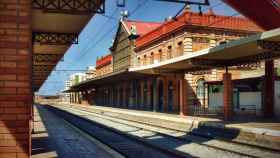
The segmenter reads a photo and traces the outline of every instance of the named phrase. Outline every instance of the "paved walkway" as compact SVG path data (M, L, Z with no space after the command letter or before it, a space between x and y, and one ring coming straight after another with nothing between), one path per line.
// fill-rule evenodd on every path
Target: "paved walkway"
M230 122L226 122L218 119L198 117L187 116L183 116L172 114L159 113L153 112L136 110L115 108L111 107L94 106L90 106L78 104L60 104L60 106L70 106L86 111L91 112L105 116L111 117L124 120L137 122L149 125L161 127L179 131L184 132L190 132L203 135L221 139L225 139L231 141L264 147L279 150L280 148L280 122L276 120L251 120ZM55 105L59 106L59 104L53 104Z
M244 129L252 128L253 129L257 128L260 129L272 130L279 131L280 133L280 120L273 119L269 119L265 120L266 119L246 120L242 121L242 120L239 121L225 122L219 119L202 117L184 116L173 114L160 113L156 112L144 111L129 109L116 108L110 107L94 106L90 106L78 104L71 104L74 106L85 107L93 109L96 109L108 111L120 113L131 114L137 116L145 116L151 118L165 119L177 122L187 123L191 121L198 122L212 122L216 124L218 123L222 126L239 128ZM71 105L68 103L61 103L65 105Z
M77 108L72 108L68 106L56 106L56 108L75 115L90 120L94 123L97 123L114 129L121 132L132 136L142 140L147 143L153 146L156 146L165 150L174 152L193 157L206 157L204 158L228 157L280 157L279 153L275 152L268 151L253 147L229 142L221 141L214 139L202 137L194 135L190 135L183 132L180 132L147 125L140 123L124 120L126 119L120 119L92 112L88 112ZM150 155L149 157L154 157Z
M62 119L50 112L42 106L35 106L35 117L34 126L35 134L32 135L32 158L55 158L53 157L64 158L107 158L118 157L117 153L116 153L102 144L101 144L95 140L91 139L86 135L80 132L76 129L71 126Z

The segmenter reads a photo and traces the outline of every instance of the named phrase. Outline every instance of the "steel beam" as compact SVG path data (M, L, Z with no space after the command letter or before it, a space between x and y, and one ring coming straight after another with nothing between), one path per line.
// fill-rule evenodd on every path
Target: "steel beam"
M203 0L203 2L198 2L187 0L156 0L159 1L169 2L178 3L183 3L189 5L204 5L209 6L210 4L209 0Z
M40 9L44 11L45 12L55 13L74 14L87 14L85 15L91 14L98 13L102 14L105 13L105 0L32 0L32 8L35 9Z

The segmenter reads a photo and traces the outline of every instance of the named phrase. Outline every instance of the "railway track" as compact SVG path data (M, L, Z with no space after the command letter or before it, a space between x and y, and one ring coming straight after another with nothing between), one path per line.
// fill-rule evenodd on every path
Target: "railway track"
M142 124L138 122L123 120L116 118L95 113L82 109L72 108L68 106L59 106L59 109L65 112L72 112L72 115L76 115L83 119L87 119L94 123L109 129L116 133L120 134L135 140L140 141L142 145L147 145L151 148L155 148L161 152L169 154L169 157L208 157L206 158L215 157L280 157L278 152L270 150L245 145L237 143L223 141L219 140L215 140L205 137L200 136L193 134L187 134L183 132L178 131L165 128ZM156 141L152 141L148 139L148 137L152 138L157 137L162 140Z
M127 158L182 158L193 157L190 155L183 155L165 150L156 147L146 143L134 137L127 135L112 128L93 122L82 117L74 115L63 110L52 107L48 107L49 111L50 110L63 119L77 128L88 134L104 144L105 144L122 155Z

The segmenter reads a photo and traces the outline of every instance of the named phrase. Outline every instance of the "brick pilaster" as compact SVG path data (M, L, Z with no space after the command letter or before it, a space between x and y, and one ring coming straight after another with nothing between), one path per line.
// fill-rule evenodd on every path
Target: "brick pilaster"
M128 107L128 101L129 97L128 90L128 85L129 85L128 81L124 81L123 86L123 105L124 107Z
M1 0L0 3L0 157L17 157L26 158L30 156L31 140L31 126L32 102L33 96L31 88L31 64L32 60L31 41L31 23L30 19L31 9L31 0Z
M163 111L166 112L168 111L168 81L166 77L164 77L162 78L163 84Z
M180 97L179 101L180 111L180 115L185 116L186 116L188 112L187 105L188 105L187 102L187 96L186 81L184 77L181 77L179 81L180 86L179 93L179 99Z
M223 96L224 112L224 119L226 120L230 120L232 119L233 111L233 89L232 82L231 78L232 78L230 73L225 73L224 75L223 73L223 78L224 92Z
M147 79L147 93L146 91L147 95L147 109L151 110L152 109L151 104L152 106L152 101L154 101L150 99L152 99L152 95L151 97L153 89L152 89L151 85L152 87L152 80L151 79Z
M173 78L173 95L174 93L173 98L173 110L174 112L178 112L179 108L178 104L179 106L179 101L178 97L179 99L178 94L179 96L178 91L178 83L177 78Z
M139 82L140 86L140 103L139 101L140 105L140 109L144 109L144 81L142 80L139 81L140 83Z
M158 93L158 89L159 83L157 82L159 82L157 78L155 80L154 78L153 85L154 83L153 90L153 110L155 113L158 109L158 102L159 98Z
M183 42L184 48L184 54L188 54L193 52L192 47L192 38L190 37L186 37Z
M274 95L275 91L274 84L274 64L273 60L269 61L266 61L265 64L265 81L264 96L264 100L263 111L264 117L273 117L274 115Z

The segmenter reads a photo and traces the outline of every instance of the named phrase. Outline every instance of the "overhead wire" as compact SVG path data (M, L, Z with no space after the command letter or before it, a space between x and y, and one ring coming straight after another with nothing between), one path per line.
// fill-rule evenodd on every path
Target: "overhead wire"
M103 24L97 32L97 34L91 37L89 35L88 39L89 37L88 41L90 42L87 42L87 46L83 48L80 52L83 54L83 52L89 48L90 47L90 43L94 40L94 38L99 36L102 32L103 29L108 23L111 19L114 19L113 16L118 11L118 7L117 7L110 16L104 15L101 16L108 18ZM70 61L64 60L64 62L72 64L73 64L77 63L75 62L76 60L74 61Z
M105 37L115 29L118 24L114 25L113 26L99 38L98 39L94 44L90 45L89 46L84 48L81 52L82 52L80 56L77 59L76 57L76 61L80 59L86 55L86 54L90 52L88 51L94 49L99 43L103 41ZM211 26L215 24L223 21L230 18L231 17L239 15L239 13L235 13L229 16L225 19L217 20L210 24L205 26L206 27ZM134 13L148 2L148 0L143 1L145 2L139 4L132 10L131 15L135 14ZM118 9L116 8L112 15L110 16L103 15L103 16L108 18L108 20L102 25L101 29L108 23L110 19L114 19L115 17L111 16L113 15L114 15L117 10L118 12ZM217 7L225 3L221 2L211 7L209 7L206 9L202 10L203 12L212 8L212 9ZM72 71L76 71L74 70L53 70L55 71L65 73ZM96 36L103 32L101 31L102 30L98 31L98 32ZM62 81L58 81L56 82L60 82ZM55 83L53 82L52 82L50 83ZM68 74L67 75L68 77Z
M112 26L114 27L112 27L106 32L93 44L88 48L87 47L86 51L81 53L81 56L76 59L77 60L78 60L85 56L89 51L89 50L94 49L97 45L98 44L104 40L107 35L114 31L118 24L118 23L114 25ZM131 15L135 14L134 13L148 2L148 0L144 0L144 2L140 3L132 10ZM98 31L101 32L103 31Z
M114 24L112 28L111 28L100 37L95 43L96 44L91 45L89 48L87 47L82 50L83 52L85 49L85 53L81 53L83 54L79 57L75 59L78 60L80 59L89 52L90 49L94 49L98 43L99 43L104 40L105 37L110 33L115 30L115 29L118 24L115 25ZM140 3L132 10L130 15L132 15L147 3L150 0L144 0L144 2ZM109 19L102 25L101 29L103 29L104 26L108 23ZM103 31L99 30L101 31L98 31L97 35L98 35ZM116 11L117 10L115 10L112 15L114 15ZM65 73L67 71L60 71ZM57 81L60 82L62 81ZM105 17L107 17L106 15Z

